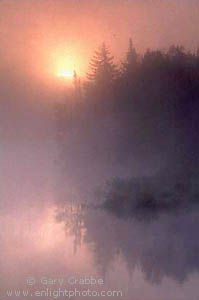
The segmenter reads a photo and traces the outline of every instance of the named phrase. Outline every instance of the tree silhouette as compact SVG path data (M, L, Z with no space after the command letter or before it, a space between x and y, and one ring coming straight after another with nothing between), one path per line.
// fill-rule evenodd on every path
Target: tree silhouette
M149 50L138 56L130 38L121 74L117 76L117 69L113 62L113 58L105 44L102 44L91 60L87 83L83 92L81 104L77 101L68 101L58 105L56 116L60 145L64 144L62 152L67 162L71 160L72 170L79 174L79 165L94 163L100 174L102 162L111 169L114 163L117 168L125 168L134 174L135 159L145 168L149 162L154 169L160 167L161 173L172 174L167 176L174 182L183 174L183 178L198 178L199 160L198 152L199 146L199 121L198 117L199 109L199 50L192 54L179 46L172 46L167 50ZM77 99L79 99L79 82L76 74L74 74L74 82ZM166 185L165 180L162 176L160 186ZM195 193L194 199L198 197L198 193ZM68 159L71 154L72 159ZM161 156L163 158L159 164Z
M128 75L132 73L133 72L135 72L138 64L138 55L134 46L133 45L132 39L130 37L129 42L128 51L127 51L125 60L122 64L122 72L126 73Z
M89 81L94 82L97 84L104 84L106 85L111 83L116 77L117 73L115 64L113 62L114 57L112 56L111 55L109 50L106 46L104 42L101 47L100 47L98 51L95 51L95 53L90 63L90 73L86 74Z
M76 100L79 100L80 101L82 97L81 84L80 78L78 77L76 71L74 71L73 78L74 90L75 94L74 92Z

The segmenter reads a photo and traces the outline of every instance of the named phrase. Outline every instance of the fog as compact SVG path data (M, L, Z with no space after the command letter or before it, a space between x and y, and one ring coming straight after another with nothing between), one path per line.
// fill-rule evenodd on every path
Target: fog
M2 278L0 293L4 298L7 288L24 288L27 277L55 276L60 277L75 274L79 276L102 276L105 281L104 289L124 289L126 300L139 299L194 299L198 285L198 273L199 267L197 234L198 224L197 220L199 192L198 185L199 83L199 20L198 16L199 4L197 0L166 1L154 0L90 0L52 1L0 0L0 36L1 48L0 52L1 138L0 155L1 169L0 174L1 256L0 261ZM64 72L70 76L60 76Z
M178 44L183 45L190 50L196 50L199 41L197 30L199 24L197 10L198 12L198 0L164 1L127 1L115 0L101 1L97 0L91 1L80 1L76 0L72 1L44 1L4 0L0 2L1 8L1 65L5 66L4 73L9 73L18 77L20 74L27 75L38 78L42 83L48 79L54 77L54 70L56 67L56 60L66 55L72 57L76 71L83 77L87 68L89 59L93 51L101 42L106 41L116 58L119 59L126 49L128 38L132 37L136 47L141 52L148 48L166 48L173 44Z

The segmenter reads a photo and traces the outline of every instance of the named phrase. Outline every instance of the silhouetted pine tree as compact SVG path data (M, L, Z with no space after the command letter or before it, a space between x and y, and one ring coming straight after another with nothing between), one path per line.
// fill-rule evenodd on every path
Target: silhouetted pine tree
M122 64L122 72L129 74L130 73L135 72L138 64L138 55L134 46L133 45L132 39L130 37L129 42L128 51L127 51L125 60Z
M114 57L110 55L110 52L106 46L104 42L101 47L100 47L98 51L95 51L95 53L90 63L90 71L87 75L88 80L97 84L102 84L104 85L109 84L114 81L117 75L116 67L114 63L113 62Z
M74 71L73 77L74 91L74 95L77 101L81 102L82 97L81 84L80 78L78 77L76 71Z

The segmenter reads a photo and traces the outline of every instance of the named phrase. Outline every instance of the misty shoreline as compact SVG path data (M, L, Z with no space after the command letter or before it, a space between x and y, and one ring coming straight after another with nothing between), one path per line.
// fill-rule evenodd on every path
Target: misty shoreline
M101 207L119 217L133 217L136 215L148 213L156 214L161 213L173 213L183 211L188 211L199 207L199 198L198 175L194 174L188 179L176 178L169 177L169 181L163 180L158 173L158 176L138 178L132 178L126 179L114 178L107 183L104 193L104 201Z

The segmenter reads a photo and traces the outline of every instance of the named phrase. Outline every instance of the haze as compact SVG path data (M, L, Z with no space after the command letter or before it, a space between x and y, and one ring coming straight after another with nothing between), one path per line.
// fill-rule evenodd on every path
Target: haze
M0 0L0 75L1 107L0 112L1 126L0 217L1 221L0 244L0 299L8 298L7 291L26 289L32 291L47 288L58 288L51 286L41 286L39 279L43 277L53 278L94 276L105 279L104 290L122 290L124 296L111 299L138 300L193 300L197 299L199 280L199 242L198 238L199 176L199 50L199 0L14 0ZM27 286L28 275L36 278L35 286ZM94 54L97 59L93 59L93 68L89 68L89 61ZM89 299L75 296L72 299ZM53 299L44 295L41 299ZM33 293L32 300L38 299ZM27 296L18 299L31 299ZM96 293L90 300L96 299ZM77 286L66 286L72 289Z
M109 0L59 1L4 0L0 2L1 12L1 19L0 23L1 37L1 67L3 67L4 74L8 72L17 76L24 73L28 76L34 77L43 81L51 79L55 77L60 64L69 64L69 69L76 69L79 75L84 76L88 66L88 62L94 50L101 42L105 41L110 47L117 61L120 59L127 47L129 37L132 37L135 46L139 52L149 48L165 48L169 45L174 44L180 44L191 50L196 50L199 44L199 38L197 31L199 24L198 12L199 4L197 0L165 1L152 0L142 1Z

